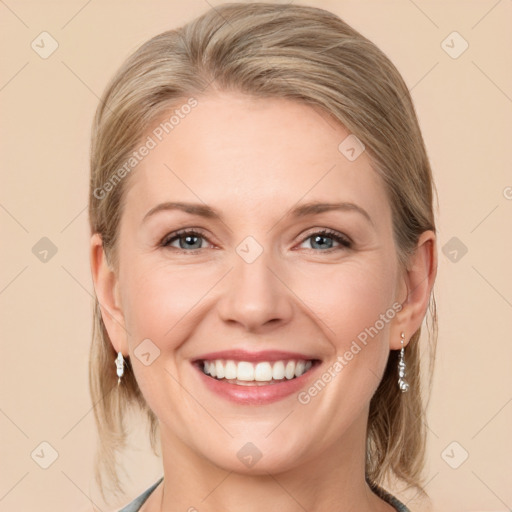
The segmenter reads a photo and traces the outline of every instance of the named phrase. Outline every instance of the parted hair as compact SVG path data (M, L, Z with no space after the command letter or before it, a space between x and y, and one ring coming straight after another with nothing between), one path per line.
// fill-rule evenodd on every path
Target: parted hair
M109 182L142 141L149 128L173 107L215 91L233 91L260 98L285 98L315 107L343 126L363 143L373 168L382 178L392 212L393 235L399 262L404 271L422 232L435 229L433 200L436 192L429 161L409 90L395 66L378 47L333 13L322 9L303 5L243 2L219 5L181 27L155 36L140 46L121 66L105 89L93 120L90 163L89 215L91 234L99 232L108 262L115 271L118 267L117 241L126 188L136 168L105 193L104 184ZM409 392L400 394L397 382L398 350L391 350L383 377L370 403L366 448L366 478L379 486L390 478L399 480L423 494L426 441L426 405L430 391L437 336L437 314L433 291L427 313L428 366L420 364L420 329L412 335L405 351ZM96 461L96 478L104 497L107 488L115 494L124 492L119 474L118 459L127 439L127 411L141 411L147 419L151 448L157 453L158 420L144 400L127 357L122 385L118 386L114 362L116 354L105 327L96 296L93 308L93 328L89 368L90 389L98 433Z

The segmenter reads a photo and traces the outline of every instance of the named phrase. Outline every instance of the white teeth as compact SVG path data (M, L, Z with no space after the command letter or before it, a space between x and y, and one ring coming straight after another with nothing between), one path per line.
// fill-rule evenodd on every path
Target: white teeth
M216 361L215 364L216 377L219 379L224 378L225 374L225 370L224 366L221 361Z
M242 361L238 363L237 370L237 380L246 381L254 381L254 367L251 363Z
M204 361L203 368L204 373L218 379L235 380L246 382L269 382L273 380L281 380L285 379L290 380L296 377L300 377L312 367L313 362L304 360L283 360L272 362L262 362L254 363L243 361L238 362L231 360L214 360L210 361Z
M303 361L298 361L295 368L295 376L297 377L303 374L304 372L305 366L305 362Z
M276 363L275 361L272 371L272 376L274 380L280 380L284 379L285 375L285 369L283 361L277 361Z
M285 371L285 377L288 379L292 379L295 375L295 365L294 361L289 361L286 366Z
M234 362L230 360L226 362L225 369L225 378L228 379L236 379L237 377L237 366Z
M272 380L272 367L269 362L261 362L256 365L254 375L254 380L259 381L268 381Z

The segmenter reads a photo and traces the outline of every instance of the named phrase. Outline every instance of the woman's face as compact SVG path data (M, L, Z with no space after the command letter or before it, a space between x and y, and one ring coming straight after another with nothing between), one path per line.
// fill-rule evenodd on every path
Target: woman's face
M155 144L131 175L120 227L118 283L115 289L124 330L110 334L116 348L129 356L142 393L159 420L164 442L230 471L271 472L295 467L328 451L364 446L369 402L383 374L390 348L395 348L400 335L395 316L405 298L393 239L391 212L382 182L371 166L367 154L348 137L349 133L319 112L303 104L280 99L251 99L240 94L225 93L198 99L198 104L167 133L148 131ZM346 205L339 208L312 207L315 203ZM208 367L217 377L204 375L205 359ZM181 203L181 208L171 208L170 203Z

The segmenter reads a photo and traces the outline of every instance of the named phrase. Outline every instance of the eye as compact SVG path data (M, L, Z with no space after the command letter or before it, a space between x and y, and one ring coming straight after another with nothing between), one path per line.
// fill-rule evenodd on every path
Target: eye
M193 230L182 230L170 234L165 237L160 244L163 247L172 247L187 252L192 252L203 248L201 240L207 240L205 236L201 232ZM178 247L172 246L175 241L178 241Z
M207 240L204 234L196 230L186 229L180 231L174 232L166 236L159 244L163 247L172 248L186 252L193 252L204 248L202 241ZM329 229L325 229L320 231L312 233L305 238L302 243L311 239L312 250L319 248L323 251L337 250L337 247L333 247L333 241L337 242L343 248L348 249L352 247L352 243L350 239L338 232ZM172 245L177 241L179 246Z
M326 229L313 233L309 235L304 239L302 243L306 241L311 240L312 249L319 248L324 251L336 250L336 247L333 247L332 240L333 240L342 246L342 247L347 249L352 247L352 243L350 239L342 234L332 230Z

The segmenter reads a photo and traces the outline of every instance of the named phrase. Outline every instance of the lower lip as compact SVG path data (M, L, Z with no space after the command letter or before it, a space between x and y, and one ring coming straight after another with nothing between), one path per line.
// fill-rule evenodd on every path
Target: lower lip
M284 379L282 382L265 385L238 385L234 384L208 376L196 365L193 365L199 373L201 379L210 390L226 399L239 404L254 405L263 405L272 403L283 399L295 393L298 393L305 385L317 368L318 362L313 367L304 374L291 380Z

